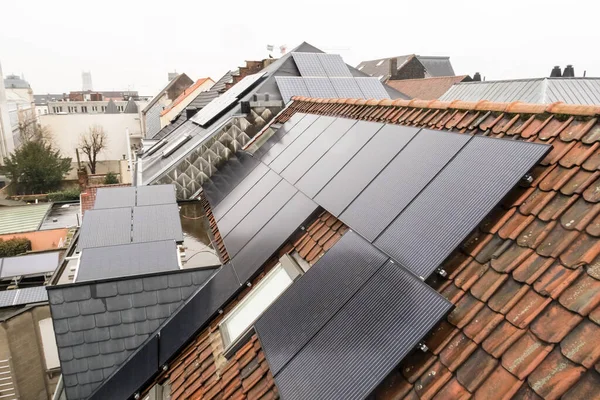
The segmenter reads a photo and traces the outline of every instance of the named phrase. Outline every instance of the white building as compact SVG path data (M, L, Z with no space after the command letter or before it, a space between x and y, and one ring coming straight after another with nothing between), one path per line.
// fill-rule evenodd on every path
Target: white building
M33 93L28 82L16 75L7 75L3 80L3 89L0 95L0 103L3 103L2 107L2 125L3 125L0 149L1 156L5 157L21 144L21 133L20 128L29 124L36 123L36 117ZM2 76L2 72L0 68L0 79ZM8 123L4 120L8 117Z

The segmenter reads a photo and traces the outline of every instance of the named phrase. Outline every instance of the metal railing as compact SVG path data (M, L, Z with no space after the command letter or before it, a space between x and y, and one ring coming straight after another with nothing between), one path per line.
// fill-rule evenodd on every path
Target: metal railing
M15 400L20 398L18 392L15 381L16 381L15 377L12 371L12 363L11 358L7 358L9 359L0 360L0 399L5 400Z

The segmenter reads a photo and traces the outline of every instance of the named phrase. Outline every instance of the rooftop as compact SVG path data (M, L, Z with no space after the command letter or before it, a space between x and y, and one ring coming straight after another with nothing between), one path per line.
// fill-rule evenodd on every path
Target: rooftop
M397 62L397 69L396 73L402 73L404 69L408 67L416 59L421 66L421 71L407 71L408 77L404 78L423 78L447 76L454 76L455 74L449 57L441 56L422 56L411 54L391 58L396 58ZM386 82L391 78L390 71L390 57L372 60L362 61L357 65L357 69L373 77L381 77L381 82ZM423 72L424 75L416 76L417 72Z
M406 94L412 98L424 100L434 100L445 94L453 85L461 82L470 80L469 75L460 75L458 76L448 76L417 79L388 80L387 84L401 92Z
M0 207L0 234L15 233L39 230L52 206L52 203L41 203L43 204L16 206Z
M206 77L208 78L203 78L199 79L192 85L186 89L167 107L161 111L161 116L166 114L175 107L182 102L187 98L200 87L206 83L206 82L211 81L212 83L212 78Z

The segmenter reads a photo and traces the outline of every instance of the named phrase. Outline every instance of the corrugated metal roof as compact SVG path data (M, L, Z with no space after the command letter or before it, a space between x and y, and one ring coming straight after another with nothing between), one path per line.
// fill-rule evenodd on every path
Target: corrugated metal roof
M15 207L0 207L0 234L25 232L38 230L51 206L51 203L45 203L45 204L21 206Z
M548 104L556 102L562 102L568 104L593 105L600 104L600 78L538 78L532 79L473 82L464 82L453 85L439 100L446 101L458 100L465 101L474 101L486 100L496 102L510 102L517 101L529 103Z

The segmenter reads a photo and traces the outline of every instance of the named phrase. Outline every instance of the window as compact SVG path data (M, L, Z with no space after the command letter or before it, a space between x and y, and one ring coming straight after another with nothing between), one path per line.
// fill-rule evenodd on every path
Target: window
M92 106L91 109L93 112L97 112L98 111L98 107L96 106Z
M47 318L39 321L39 326L42 344L46 367L47 370L55 369L60 367L60 365L55 337L53 329L53 324L51 318Z
M68 106L68 112L71 113L76 113L77 111L77 107L75 106Z
M107 111L106 110L106 106L101 106L102 113L103 112Z
M48 108L47 110L45 107L44 112L45 115L48 114Z
M262 314L293 282L297 278L302 274L301 270L293 259L289 256L285 255L280 261L242 300L238 305L227 314L219 326L220 331L223 339L223 345L226 350L230 349L245 337L245 336L251 329L253 324Z
M382 65L385 60L381 60L377 63L376 67L377 65L377 67Z
M123 112L124 111L124 107L122 106L117 106L119 111L119 112Z
M81 111L82 113L86 113L88 112L87 107L88 106L81 106Z

